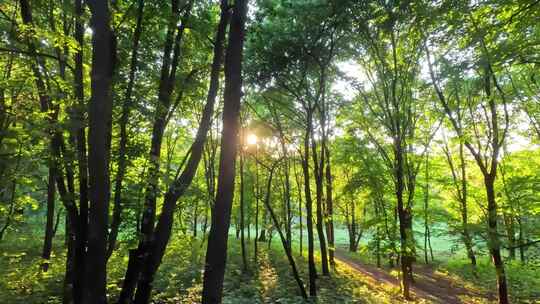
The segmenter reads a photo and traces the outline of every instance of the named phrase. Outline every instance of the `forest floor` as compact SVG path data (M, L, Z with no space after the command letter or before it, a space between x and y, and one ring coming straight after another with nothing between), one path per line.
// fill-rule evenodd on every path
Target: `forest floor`
M495 288L494 271L488 259L479 259L478 278L469 277L470 267L465 260L449 260L427 266L420 263L415 264L416 285L412 292L416 300L408 303L401 297L397 270L387 267L377 268L367 253L351 253L339 248L335 267L330 276L319 275L317 280L318 294L317 304L348 304L443 303L492 304L495 299L493 292ZM64 235L55 236L51 266L47 274L41 271L41 258L42 234L39 227L22 227L21 231L10 233L0 244L0 265L4 279L0 281L0 304L62 304L62 286L65 264ZM271 243L258 243L257 263L254 259L253 239L247 239L248 271L244 271L239 240L231 236L229 240L229 250L224 286L224 304L252 304L275 303L286 304L314 302L304 301L300 296L281 245L276 239ZM200 302L205 248L203 240L184 234L174 234L154 283L153 304L191 304ZM540 303L539 285L539 269L530 264L508 263L508 272L512 303ZM127 261L127 250L137 243L123 242L108 263L108 292L111 303L118 297ZM305 285L307 285L307 253L301 252L295 243L293 249L296 263ZM321 263L316 255L317 269Z
M415 265L414 271L415 281L412 290L415 296L420 299L426 300L432 303L444 303L449 304L470 303L475 299L484 299L487 301L495 301L496 297L493 293L474 290L451 278L442 274L438 273L434 266L426 265ZM336 258L362 274L373 284L377 284L390 287L399 288L400 284L398 278L385 269L374 266L349 257L346 253L339 249L335 253Z

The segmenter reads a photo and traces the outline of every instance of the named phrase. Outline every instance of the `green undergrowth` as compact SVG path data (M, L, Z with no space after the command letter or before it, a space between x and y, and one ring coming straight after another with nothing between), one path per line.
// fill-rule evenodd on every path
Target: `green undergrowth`
M505 271L507 275L507 282L512 303L540 303L540 267L534 263L529 263L523 264L518 261L506 261L505 266ZM496 275L495 270L489 258L485 257L477 259L477 274L476 278L471 270L470 260L464 259L453 259L439 266L439 270L462 281L466 284L495 292L496 288Z
M484 295L490 294L493 299L496 297L496 276L494 268L489 257L477 257L476 277L470 265L470 260L461 256L454 256L441 260L437 260L428 265L437 275L457 283L467 289ZM540 304L540 265L532 261L524 264L516 260L505 261L505 269L507 276L507 282L509 286L509 292L512 303L521 303L526 304L533 303ZM341 247L340 252L352 260L362 263L372 265L376 265L376 261L373 255L365 253L361 250L357 253L352 253L345 249L345 247ZM382 269L393 275L397 278L398 272L396 267L393 268L389 267L387 259L381 259ZM471 297L464 302L468 303L492 303L485 297ZM427 266L422 261L418 260L417 265L423 267Z
M11 304L44 304L62 303L62 299L65 258L64 235L55 236L53 254L48 272L42 273L40 266L42 262L41 256L42 236L35 234L25 235L17 233L8 235L0 244L0 268L4 270L4 279L0 281L0 303ZM229 251L224 286L224 303L309 303L302 299L279 240L275 239L269 248L266 243L259 243L258 262L254 262L252 241L248 242L248 272L242 271L242 261L239 241L231 235L229 243ZM177 234L170 243L154 283L153 303L200 303L205 247L201 241L190 236ZM395 290L386 290L371 285L358 272L339 262L330 277L319 275L317 280L318 292L317 303L399 303L399 292ZM128 244L121 244L108 262L108 294L110 302L114 302L119 293L128 259ZM299 251L295 250L295 259L307 291L307 262L306 253L301 257Z

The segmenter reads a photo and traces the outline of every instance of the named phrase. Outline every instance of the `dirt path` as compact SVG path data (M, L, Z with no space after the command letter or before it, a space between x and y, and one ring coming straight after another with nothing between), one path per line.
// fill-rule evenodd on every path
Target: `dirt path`
M435 273L433 268L423 265L419 265L414 268L415 276L415 281L412 290L417 297L436 303L454 304L467 303L463 298L478 298L494 300L493 295L486 295L476 291L468 289L461 285L457 282L448 278ZM399 288L399 281L395 277L391 275L384 269L378 268L372 265L364 264L350 258L339 249L334 253L337 259L353 268L366 276L367 280L373 283L383 285L388 285Z

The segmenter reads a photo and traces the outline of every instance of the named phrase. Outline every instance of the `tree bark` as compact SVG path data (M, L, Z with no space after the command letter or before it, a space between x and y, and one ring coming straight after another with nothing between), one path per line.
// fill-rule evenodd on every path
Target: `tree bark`
M115 38L110 26L110 16L108 1L101 1L93 0L88 2L92 14L91 25L94 32L92 40L93 47L91 81L91 97L89 105L89 128L88 145L89 149L88 160L90 194L89 219L88 226L87 251L85 273L86 280L93 283L85 286L81 303L86 304L92 304L107 303L106 280L106 252L108 225L110 191L109 170L110 146L110 138L112 115L112 80L115 62L116 50Z
M118 168L115 178L114 203L112 220L108 242L107 257L108 259L114 250L121 220L123 181L127 165L127 159L126 155L128 142L127 126L133 102L132 99L132 94L135 81L135 75L138 63L138 51L140 38L142 30L142 25L144 5L144 0L138 0L137 18L135 30L133 36L133 42L131 56L130 69L128 78L128 82L122 107L122 112L120 120L120 138L118 152Z
M311 146L311 150L313 159L316 193L316 227L319 241L321 260L322 275L329 275L328 257L327 252L327 247L324 229L323 206L323 185L324 151L321 155L321 159L319 160L314 134L312 112L310 111L307 115L308 117L307 122L310 126Z
M244 183L244 159L243 150L240 153L240 223L241 245L243 268L244 273L247 273L248 269L247 259L246 252L244 227L245 225L245 219L244 210L245 206Z
M138 262L128 262L128 266L119 299L119 303L130 303L138 281L142 266L144 265L143 260L147 259L150 253L154 234L154 229L156 214L156 205L159 187L159 179L161 147L164 132L171 103L171 96L176 78L176 72L180 55L180 46L185 26L185 17L182 21L177 30L177 24L179 17L179 0L171 0L171 15L169 19L165 41L163 49L163 63L161 67L158 94L158 101L156 107L152 129L151 142L149 156L148 176L146 181L142 217L140 227L141 237L136 250L137 254L130 255L130 257L135 257L142 260ZM137 269L128 267L138 267Z
M281 240L283 248L285 252L295 280L299 288L302 297L307 300L308 297L302 280L297 269L296 264L292 255L292 246L288 242L281 229L277 218L270 204L271 190L272 178L276 167L279 162L280 161L276 161L270 169L269 176L266 189L266 195L264 203L266 207L269 212L274 224L274 226L277 230Z
M497 206L494 187L495 176L488 175L484 177L484 183L486 188L486 192L488 204L488 234L489 250L495 267L499 298L499 304L509 304L506 276L504 264L500 250L500 241L498 237L497 226Z
M44 260L42 264L42 269L45 273L48 270L50 257L51 257L52 245L52 241L54 233L54 226L55 192L55 179L53 165L49 165L48 177L47 186L47 211L44 242L43 247L42 253L42 257Z
M161 213L153 235L153 239L150 245L151 250L144 259L142 263L142 272L137 284L137 292L135 296L135 303L148 303L152 289L152 283L156 272L163 256L170 237L174 218L173 216L177 201L182 196L194 177L203 152L208 132L210 130L215 101L219 87L219 78L221 63L223 56L223 42L225 38L229 15L226 1L222 1L222 10L215 41L214 48L214 57L212 65L207 101L204 109L199 127L187 159L185 168L178 178L170 185L165 195ZM121 299L130 299L130 297L125 297Z
M4 224L0 230L0 241L2 240L4 236L6 231L10 225L11 223L12 217L14 213L15 209L15 196L16 188L17 184L15 178L12 183L12 185L10 193L10 205L8 214L6 220Z
M242 93L242 60L245 30L245 22L247 10L247 0L236 0L234 4L225 63L225 83L223 117L223 125L221 143L220 168L218 179L218 186L208 243L203 283L202 303L221 303L227 250L227 243L231 209L234 192L235 165L238 143L239 115Z
M316 280L317 274L315 266L314 253L313 219L313 212L311 192L310 186L309 163L308 165L309 157L309 152L310 126L308 125L305 136L304 141L304 154L302 158L302 166L304 178L304 187L306 207L306 222L308 238L308 261L309 283L309 295L312 297L316 297L317 293L316 284Z
M330 151L326 142L323 148L323 152L326 156L326 168L325 172L326 182L326 214L327 218L326 225L326 229L328 240L329 261L331 266L335 267L334 253L335 249L334 238L333 205L333 190L332 177L330 155ZM355 248L358 244L356 243Z
M399 227L401 246L401 251L400 253L403 294L406 299L411 299L410 290L413 280L413 273L412 266L414 258L413 254L414 250L414 243L412 237L412 215L410 206L404 206L404 190L405 186L404 179L404 161L403 156L402 143L399 139L395 139L394 143L395 147L394 150L396 162L395 172L396 178L396 184L397 210L399 221Z

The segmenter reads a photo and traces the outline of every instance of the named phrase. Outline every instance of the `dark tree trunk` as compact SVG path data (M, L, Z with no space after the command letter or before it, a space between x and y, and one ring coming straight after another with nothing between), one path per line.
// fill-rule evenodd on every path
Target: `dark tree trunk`
M255 189L254 193L255 193L256 204L255 209L255 235L253 240L254 250L254 254L253 259L255 264L257 263L258 259L258 249L259 227L259 202L260 198L259 187L259 182L258 165L256 162L255 167L255 181L254 185ZM256 155L257 153L257 149L255 153ZM257 155L254 156L257 157Z
M291 245L287 243L287 240L283 233L281 229L277 218L270 204L271 190L272 179L274 171L279 161L276 161L270 169L269 176L266 189L266 195L264 203L273 221L274 227L276 228L281 240L283 248L285 252L294 277L297 284L300 290L301 296L305 299L309 298L308 297L302 280L297 269L296 264L292 255Z
M72 291L73 297L69 296L65 297L65 302L68 303L74 299L81 299L83 288L84 269L83 266L82 241L85 235L81 234L81 228L79 224L79 213L74 201L74 181L73 174L70 164L66 165L67 188L66 188L60 168L59 164L62 154L65 149L61 132L51 128L47 129L51 147L51 161L50 165L55 171L54 175L56 180L58 192L67 211L70 236L67 244L73 248L73 254L68 254L68 258L66 264L66 279L74 279L64 283L66 292ZM59 112L59 107L53 105L50 97L48 94L46 84L42 73L44 64L42 59L37 54L37 48L32 36L25 38L28 46L28 52L33 59L32 70L39 97L41 112L49 112L47 119L51 126L56 123ZM31 6L27 0L20 0L21 19L25 25L32 27L33 23ZM81 203L81 211L83 206Z
M464 152L464 146L462 141L460 141L459 146L459 179L458 176L458 172L454 165L449 147L445 147L444 150L449 165L456 190L457 197L459 201L460 205L461 221L462 229L461 231L462 239L466 249L468 258L470 259L473 272L476 276L476 257L473 246L472 238L469 231L468 216L468 206L467 201L468 197L467 174Z
M214 48L214 58L213 60L207 102L205 106L200 124L194 141L191 147L185 168L182 173L170 186L165 196L161 213L153 235L153 239L150 245L151 249L144 259L141 266L142 270L137 286L137 292L135 296L135 303L148 303L152 289L152 283L156 272L163 256L170 237L174 218L173 216L177 201L182 196L194 177L203 152L207 134L211 126L212 117L214 109L215 100L219 87L219 76L223 51L223 42L225 37L229 16L227 9L227 1L222 1L222 11L216 37ZM123 296L122 300L126 299L129 300L130 296Z
M496 274L499 298L499 304L509 304L506 276L505 270L500 248L500 242L497 230L497 206L494 187L495 177L494 175L488 175L484 177L484 183L486 188L486 192L488 204L488 236L489 248L495 268Z
M400 254L403 290L403 294L406 299L411 299L410 289L413 281L413 273L412 266L414 258L414 245L412 237L412 213L410 207L404 205L404 190L405 186L404 177L404 165L402 145L401 141L399 139L395 141L395 146L396 168L395 167L396 183L397 211L399 222L399 227L401 246L401 250Z
M115 177L113 214L108 243L107 258L109 258L114 250L121 220L123 181L127 165L127 160L126 153L128 142L127 126L132 106L132 94L135 81L135 75L138 63L138 50L140 38L142 30L142 25L144 5L144 0L138 0L137 20L135 30L133 36L133 42L131 56L130 69L128 78L128 82L122 107L122 112L120 120L120 139L118 151L118 169Z
M175 34L179 17L179 0L171 0L171 15L169 19L163 52L163 63L161 67L158 94L158 101L156 107L152 129L151 144L150 146L148 175L145 187L145 192L141 223L140 228L141 236L138 246L136 250L137 254L130 255L130 257L135 257L142 260L138 262L128 262L128 266L119 299L119 303L130 303L142 270L141 268L144 264L143 260L147 259L150 253L154 234L154 229L156 214L156 204L159 186L159 179L161 148L163 136L171 103L171 96L176 78L176 72L180 55L180 46L185 26L185 17L182 21L175 38ZM189 9L184 17L189 15Z
M195 206L193 208L193 228L192 226L193 237L195 238L197 237L198 227L198 211L199 213L198 206L198 202L195 202Z
M242 257L243 265L243 269L244 273L247 273L248 269L245 241L245 236L244 232L245 220L244 210L245 206L244 183L244 156L242 151L240 154L240 222L241 244Z
M432 262L434 259L433 250L431 246L431 233L429 223L429 160L428 155L426 152L425 170L425 174L426 182L424 190L424 255L425 263L427 264L429 263L428 254L428 249L429 251Z
M110 141L112 114L112 82L116 53L116 41L110 26L110 16L108 1L99 1L93 0L88 2L92 14L91 25L94 32L92 40L93 47L91 80L91 97L88 110L89 116L89 139L88 143L89 149L88 160L90 196L87 248L85 279L92 283L85 286L81 303L86 304L94 304L107 303L106 282L106 252L108 225L110 189L109 173Z
M304 178L304 187L306 206L306 222L308 238L308 260L309 282L309 293L311 297L316 297L317 292L316 285L316 280L317 274L315 265L314 254L314 247L313 224L313 211L310 185L309 166L308 162L309 160L309 149L310 127L309 124L305 134L304 143L304 155L302 159L302 166Z
M82 0L75 0L75 28L74 37L80 47L74 54L75 69L74 72L74 88L78 106L75 108L75 118L78 122L79 126L76 131L75 139L76 141L79 191L79 213L78 218L69 219L72 226L77 225L80 229L70 229L72 232L71 244L67 246L73 253L68 255L68 259L74 259L66 264L66 272L65 279L66 277L77 281L64 284L73 286L73 293L74 299L80 299L82 290L84 283L85 264L84 262L87 237L88 217L89 206L87 149L85 125L85 113L87 110L84 93L84 74L83 57L84 35L84 25L82 20L84 12ZM81 275L67 273L70 271L76 272Z
M6 231L10 225L11 223L12 217L14 213L15 209L15 196L16 188L17 184L15 179L12 183L12 185L10 193L10 204L9 211L4 224L0 230L0 240L2 240L4 236Z
M356 252L358 248L358 243L356 242L357 238L358 230L357 226L355 202L351 202L351 208L350 223L348 223L349 241L349 251L352 252Z
M333 210L333 189L332 178L330 157L330 153L329 149L325 143L323 152L326 156L326 169L325 173L326 181L326 214L327 218L326 225L326 230L328 239L329 259L330 264L335 267L334 253L335 249L334 238L334 233ZM355 247L359 246L356 241Z
M221 303L227 251L227 243L231 209L234 191L235 165L238 143L238 123L242 92L242 58L245 30L245 22L247 10L247 0L236 0L234 4L225 63L225 81L222 136L221 141L220 169L218 179L218 186L208 243L203 283L202 303Z
M294 162L294 167L293 165L294 170L296 183L298 192L298 206L299 226L299 252L301 256L303 253L303 236L302 215L302 195L301 182L298 173L296 169L296 162Z
M266 230L267 224L267 214L265 209L263 209L262 212L263 213L262 218L262 227L259 233L258 242L266 242L267 240L267 228Z
M54 233L54 224L55 216L54 218L55 198L55 182L54 169L51 164L49 166L47 188L47 211L44 242L43 247L42 253L42 257L44 260L42 264L42 269L45 273L48 270L52 247L52 241Z
M172 8L163 51L163 62L162 66L158 92L158 100L154 116L149 157L149 161L148 178L146 184L144 203L141 225L141 232L142 236L138 244L139 258L143 259L147 259L152 249L150 244L153 242L155 221L156 217L156 205L159 189L159 180L161 149L164 131L167 123L167 118L171 105L171 97L174 87L176 76L176 72L180 57L180 47L185 27L185 22L190 13L189 9L185 14L180 26L175 36L179 14L179 0L172 0L171 8Z
M327 247L324 229L323 206L323 183L324 153L321 154L321 159L319 160L314 134L312 112L310 111L307 115L308 117L307 122L310 127L311 145L311 149L313 160L316 191L316 227L319 241L321 260L322 275L329 275L329 267L328 262Z

